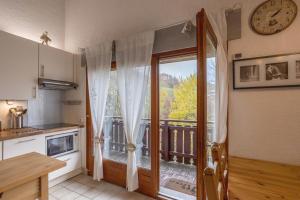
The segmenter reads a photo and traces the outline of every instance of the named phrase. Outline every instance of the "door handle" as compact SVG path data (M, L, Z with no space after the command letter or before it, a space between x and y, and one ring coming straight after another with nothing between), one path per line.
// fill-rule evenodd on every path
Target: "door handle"
M44 65L41 65L40 77L44 77L44 67L45 69Z

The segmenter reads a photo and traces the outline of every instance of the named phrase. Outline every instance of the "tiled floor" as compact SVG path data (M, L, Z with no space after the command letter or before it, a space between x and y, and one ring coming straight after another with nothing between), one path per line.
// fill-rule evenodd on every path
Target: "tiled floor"
M124 200L152 200L152 198L143 195L138 193L132 192L127 192L124 188L102 181L101 182L93 181L91 177L83 175L78 175L78 176L54 186L49 189L49 200Z

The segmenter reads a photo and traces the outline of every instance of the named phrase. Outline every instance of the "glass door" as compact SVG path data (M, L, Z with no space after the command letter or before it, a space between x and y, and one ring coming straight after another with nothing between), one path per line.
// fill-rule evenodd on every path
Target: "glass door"
M197 107L197 61L196 54L192 56L183 56L164 59L160 59L159 64L159 119L160 123L159 134L159 192L164 195L173 198L187 200L196 199L196 141L197 123L196 119Z
M159 196L164 196L179 200L192 199L202 200L206 199L203 180L203 174L204 170L209 164L211 160L211 156L210 149L212 136L215 130L215 116L216 108L215 99L217 75L216 66L216 54L217 40L205 13L204 9L197 14L197 46L194 48L184 49L155 55L153 62L153 72L152 93L153 101L151 104L152 115L153 147L155 150L153 156L153 169L156 185L153 185Z

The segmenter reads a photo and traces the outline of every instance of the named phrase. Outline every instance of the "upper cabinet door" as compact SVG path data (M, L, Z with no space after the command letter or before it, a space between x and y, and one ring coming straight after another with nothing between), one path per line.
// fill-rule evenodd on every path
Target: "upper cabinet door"
M19 37L10 34L5 32L0 31L0 99L5 100L26 100L31 99L36 97L38 70L38 44L32 41Z
M74 82L74 70L73 66L74 66L73 54L66 52L62 50L40 44L39 47L39 77L42 78L57 80Z

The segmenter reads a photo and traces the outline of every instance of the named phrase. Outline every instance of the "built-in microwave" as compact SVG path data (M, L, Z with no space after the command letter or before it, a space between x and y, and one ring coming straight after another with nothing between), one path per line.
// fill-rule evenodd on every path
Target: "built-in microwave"
M78 131L74 131L76 132L72 132L56 135L54 135L46 137L46 148L47 156L56 157L57 157L70 153L75 152L79 150L79 135Z

